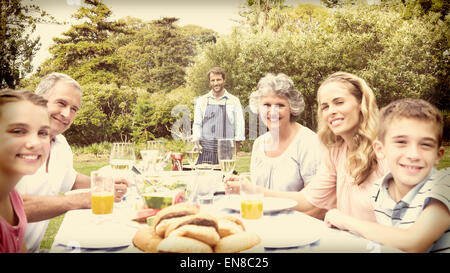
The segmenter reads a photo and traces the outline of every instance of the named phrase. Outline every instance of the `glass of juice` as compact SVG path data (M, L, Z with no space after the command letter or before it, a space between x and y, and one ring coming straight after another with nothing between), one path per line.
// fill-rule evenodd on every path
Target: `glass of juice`
M91 173L91 205L93 214L97 214L100 215L105 214L109 214L113 212L114 200L114 181L112 175L105 172L93 171Z
M240 199L241 205L240 209L241 213L241 217L244 219L258 219L262 217L263 213L263 206L264 188L261 181L256 179L249 174L240 174Z

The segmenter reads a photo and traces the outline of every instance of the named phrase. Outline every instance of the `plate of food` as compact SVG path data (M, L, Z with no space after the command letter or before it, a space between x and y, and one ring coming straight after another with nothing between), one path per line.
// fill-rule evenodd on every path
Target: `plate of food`
M147 226L138 230L132 240L134 246L144 252L192 253L224 253L247 252L263 252L263 248L259 246L261 243L261 239L257 233L247 230L242 222L239 218L232 216L223 216L219 217L200 211L199 207L195 205L187 203L180 203L162 209L157 214L151 226Z
M264 213L270 213L277 212L282 210L289 209L297 205L296 201L291 199L272 197L263 197L263 209ZM231 195L230 197L226 196L217 202L218 205L231 210L240 211L241 207L240 197L237 195Z

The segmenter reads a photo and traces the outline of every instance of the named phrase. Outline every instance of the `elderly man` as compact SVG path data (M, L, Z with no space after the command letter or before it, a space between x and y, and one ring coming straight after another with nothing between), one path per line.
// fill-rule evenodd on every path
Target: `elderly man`
M75 194L65 196L58 193L77 189L90 188L90 177L76 172L73 167L73 155L70 147L62 133L69 129L81 105L82 92L79 84L73 78L61 73L51 73L42 79L35 92L47 99L48 110L50 118L50 126L51 148L49 157L46 162L35 174L23 177L16 187L22 196L24 203L24 207L29 223L26 230L26 245L29 252L38 252L50 219L73 209L91 208L91 200L89 192ZM126 191L128 183L122 180L116 182L116 201L120 200Z
M224 88L226 80L224 71L219 67L214 67L207 74L211 89L211 91L197 99L195 106L193 129L193 139L202 150L197 163L201 163L207 161L218 165L217 144L217 140L225 138L234 138L237 142L245 140L245 122L242 107L239 98L231 94Z

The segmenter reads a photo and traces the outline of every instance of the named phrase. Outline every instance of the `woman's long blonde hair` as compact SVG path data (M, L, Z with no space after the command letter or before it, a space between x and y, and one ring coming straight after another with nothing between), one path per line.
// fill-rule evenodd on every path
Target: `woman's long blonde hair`
M336 72L328 77L320 86L317 93L317 100L320 106L319 97L320 88L331 82L340 82L347 86L350 93L357 99L361 106L360 108L359 127L357 132L353 137L351 147L347 156L346 169L350 175L354 178L354 183L358 185L365 181L366 178L374 171L378 164L375 153L373 149L372 144L376 137L378 128L379 116L379 111L376 102L376 98L371 89L364 80L354 74L343 72ZM343 138L334 134L329 128L327 123L322 120L322 112L319 108L318 113L318 134L321 141L328 149L334 146L339 146L344 142Z

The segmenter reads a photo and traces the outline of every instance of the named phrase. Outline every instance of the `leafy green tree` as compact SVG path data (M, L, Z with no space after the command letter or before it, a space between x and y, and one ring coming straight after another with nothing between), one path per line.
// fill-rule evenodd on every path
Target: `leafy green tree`
M103 84L93 83L83 85L83 103L72 126L65 134L71 144L84 145L106 141L110 142L130 140L131 139L133 116L133 109L139 95L146 91L123 86L119 88L114 84Z
M174 108L179 105L186 108L187 113L193 113L193 105L194 93L186 88L180 87L169 92L143 93L138 97L135 107L133 109L132 134L134 142L143 142L147 140L162 137L169 137L171 134L171 127L176 121L183 118L176 113L172 114ZM192 121L193 116L190 117Z
M227 73L226 88L239 97L244 107L248 104L248 96L254 89L259 79L267 73L285 73L292 78L298 91L303 94L306 104L305 110L299 121L312 129L316 129L316 94L318 86L329 75L337 71L347 71L363 77L375 91L379 105L383 106L392 100L403 97L415 97L428 99L439 87L439 73L444 73L442 65L442 52L435 47L442 42L440 38L448 29L440 19L435 17L430 23L420 19L405 20L400 13L391 10L382 10L377 6L355 6L329 11L329 16L320 17L322 21L317 24L310 24L308 28L299 27L295 33L288 28L281 29L276 32L269 30L255 33L246 31L245 28L236 31L230 35L219 38L216 44L206 47L203 53L197 57L195 65L190 68L187 78L189 88L199 95L205 93L208 87L206 73L211 66L222 66ZM437 24L441 27L431 27Z
M40 9L37 5L31 4L27 5L23 4L21 0L0 0L0 11L1 15L0 20L0 50L0 88L15 88L26 75L32 71L32 67L31 63L36 53L40 47L40 37L33 38L32 35L36 28L36 24L49 22L56 23L53 17L46 12Z
M151 93L160 91L167 92L184 84L185 69L189 64L195 49L192 44L174 23L179 19L174 18L162 18L164 19L152 21L144 25L133 34L133 39L128 43L116 50L121 59L127 59L129 63L133 63L127 69L128 73L133 80L133 84L144 88Z
M438 13L441 20L444 20L448 14L450 10L450 4L448 0L381 0L381 5L393 9L395 9L402 13L403 16L408 19L410 18L419 17L433 13Z
M195 25L187 25L180 28L180 32L186 37L189 42L188 46L192 48L191 52L194 52L192 56L196 56L202 51L204 46L210 43L215 43L218 37L218 33L210 29L206 29L202 27Z
M101 83L115 83L119 86L128 83L127 67L129 64L125 58L115 54L116 49L113 43L107 39L114 33L124 33L127 31L124 26L123 22L112 21L108 20L112 13L110 9L99 0L85 0L85 5L79 8L77 12L72 16L81 23L72 26L68 31L64 32L62 38L54 38L55 45L50 48L50 52L53 56L41 66L37 76L43 76L51 72L56 71L67 73L82 84L94 82Z
M358 5L367 5L369 1L365 0L321 0L321 3L328 8L338 8L347 6Z
M284 24L288 17L285 11L287 7L285 4L285 0L247 0L239 13L244 19L243 23L253 28L253 32L262 31L269 29L276 31Z

